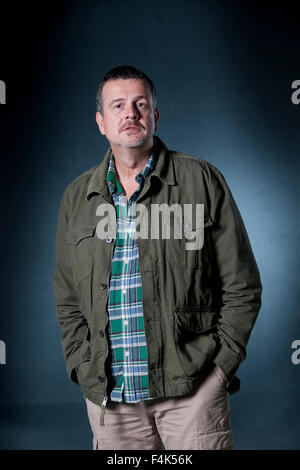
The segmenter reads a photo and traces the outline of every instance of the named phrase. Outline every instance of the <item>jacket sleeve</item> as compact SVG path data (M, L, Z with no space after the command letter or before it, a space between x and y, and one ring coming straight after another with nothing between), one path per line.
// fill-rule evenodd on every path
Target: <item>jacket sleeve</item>
M55 251L54 278L54 291L56 298L56 304L57 320L62 330L62 346L67 372L72 381L79 385L76 372L77 366L83 361L88 359L89 353L86 339L88 332L88 324L81 312L78 303L75 285L73 276L70 251L70 247L66 241L66 236L68 229L68 223L70 216L70 204L68 200L68 194L66 189L60 203L58 218Z
M229 386L240 364L246 357L246 346L261 306L262 285L259 272L245 227L241 216L235 201L223 175L213 166L211 193L211 203L210 214L214 224L211 234L215 260L215 267L217 275L217 280L220 290L221 302L217 327L217 331L220 343L220 347L214 359L214 363L222 369L226 376Z

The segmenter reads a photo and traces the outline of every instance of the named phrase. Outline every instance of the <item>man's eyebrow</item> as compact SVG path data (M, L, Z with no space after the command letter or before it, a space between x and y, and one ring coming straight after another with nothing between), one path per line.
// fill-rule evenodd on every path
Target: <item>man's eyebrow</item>
M116 98L114 99L110 102L108 106L111 107L114 103L118 102L123 101L126 99L124 98ZM148 97L144 95L139 95L134 98L136 100L140 99L144 99L148 100Z
M119 101L121 101L125 99L123 98L118 98L114 99L110 102L108 106L110 107L115 103Z
M138 99L146 99L147 101L148 97L144 95L140 95L134 98L137 100Z

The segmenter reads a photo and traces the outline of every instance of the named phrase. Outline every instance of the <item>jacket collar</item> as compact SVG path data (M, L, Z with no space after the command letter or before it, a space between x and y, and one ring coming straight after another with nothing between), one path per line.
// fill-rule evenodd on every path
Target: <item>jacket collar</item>
M156 176L163 182L169 185L175 185L175 179L173 161L171 157L171 153L162 141L158 136L154 136L157 146L158 158L155 169L152 172L150 176ZM105 199L110 198L110 193L106 181L111 152L111 148L109 147L100 165L96 169L91 178L88 186L86 198L87 196L88 201L93 193L101 193Z

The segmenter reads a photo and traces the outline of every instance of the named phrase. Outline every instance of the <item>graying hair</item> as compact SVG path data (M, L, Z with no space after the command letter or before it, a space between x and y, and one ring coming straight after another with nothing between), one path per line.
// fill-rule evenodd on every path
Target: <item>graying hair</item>
M156 103L157 99L156 91L153 83L151 79L141 70L133 66L128 64L119 65L109 70L100 82L97 89L96 96L96 110L103 116L103 87L106 82L110 80L119 79L139 79L144 81L147 85L151 94L153 103L153 111L156 107Z

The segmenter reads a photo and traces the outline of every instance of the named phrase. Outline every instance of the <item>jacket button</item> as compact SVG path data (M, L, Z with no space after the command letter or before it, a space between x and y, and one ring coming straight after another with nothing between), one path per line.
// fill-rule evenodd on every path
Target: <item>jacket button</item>
M101 329L99 333L101 337L104 337L105 334L103 330L102 331Z
M100 290L103 290L107 288L105 287L107 287L105 283L101 283L100 286Z
M111 237L107 237L106 240L107 243L111 243L112 242L112 238Z
M100 383L103 383L104 381L104 377L102 376L98 376L98 379Z

